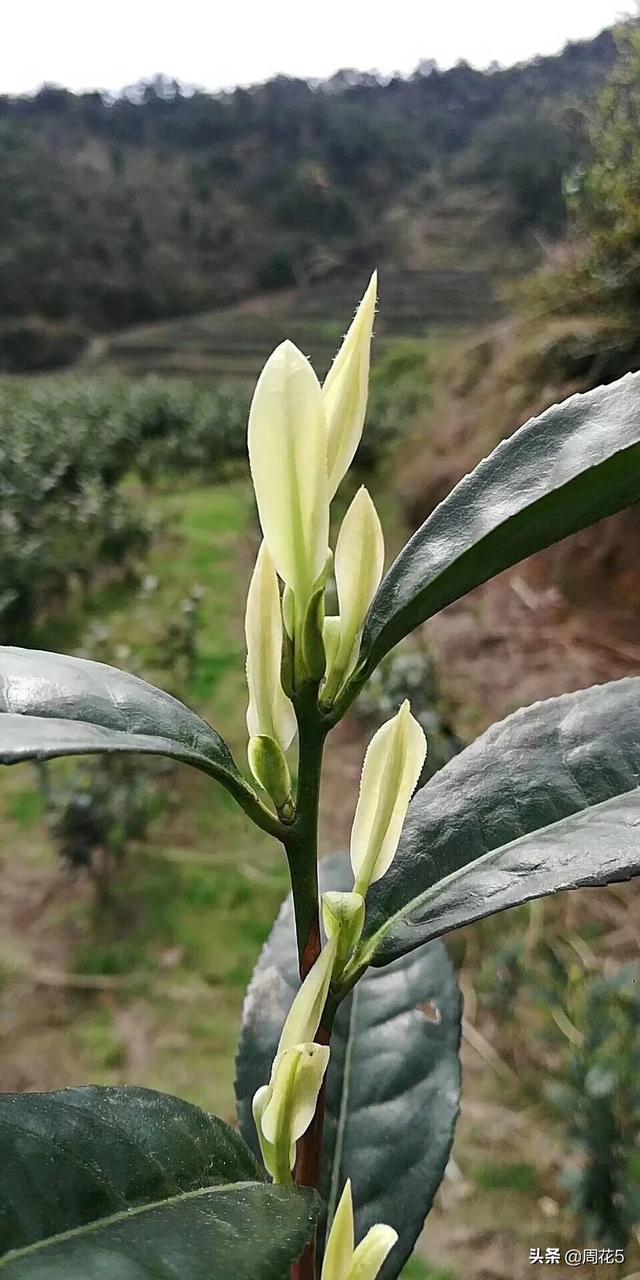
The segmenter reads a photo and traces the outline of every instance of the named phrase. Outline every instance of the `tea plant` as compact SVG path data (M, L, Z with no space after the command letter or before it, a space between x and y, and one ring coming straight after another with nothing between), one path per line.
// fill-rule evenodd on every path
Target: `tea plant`
M549 1090L550 1099L565 1127L572 1149L578 1158L575 1168L565 1177L574 1210L584 1219L587 1239L596 1239L609 1246L625 1246L640 1217L639 1158L636 1138L640 1128L640 1085L638 1081L638 1062L640 1055L640 996L638 988L639 968L630 966L611 977L582 973L569 985L565 997L567 1014L579 1033L566 1052L567 1062L561 1078Z
M201 387L183 380L146 379L138 382L61 379L34 384L0 380L0 621L5 639L24 644L32 638L34 626L48 609L61 610L72 584L85 589L102 569L124 571L146 549L151 529L122 483L129 474L146 482L161 480L165 475L195 472L201 477L219 476L223 469L244 455L247 399L243 390Z
M86 873L93 884L97 908L103 909L112 902L114 878L122 869L132 843L144 841L151 821L159 811L160 800L152 785L153 777L148 765L132 772L125 757L107 757L98 764L79 766L66 786L56 789L49 787L50 804L49 817L50 835L64 867L70 871Z
M463 480L418 530L383 577L383 533L367 490L358 490L342 523L332 558L329 548L329 506L355 454L364 424L375 288L373 279L322 388L307 360L287 341L273 353L258 381L249 416L249 455L263 537L246 603L249 755L252 783L240 773L219 733L177 700L116 668L57 654L7 648L0 650L0 757L5 763L87 753L162 754L191 765L224 786L257 826L283 843L293 888L257 966L246 1000L236 1073L241 1135L188 1103L143 1089L80 1089L0 1098L2 1206L0 1266L8 1280L118 1280L175 1275L184 1280L318 1280L371 1280L398 1276L417 1238L446 1166L458 1109L460 1005L454 974L440 937L463 924L545 894L629 878L640 870L640 679L628 679L538 703L509 716L452 759L411 799L426 753L425 735L406 703L375 734L365 756L348 857L335 855L318 863L317 818L325 742L387 652L439 610L520 559L640 499L640 374L569 400L527 423ZM339 613L323 616L329 574L335 577ZM297 738L297 764L287 754Z
M560 1180L570 1193L570 1206L582 1219L585 1238L610 1247L625 1246L640 1218L637 1136L640 1129L640 1087L637 1080L640 1055L640 968L630 964L609 975L595 971L593 954L573 939L548 943L543 935L530 947L522 930L486 958L476 985L485 1003L499 1014L508 1028L517 1001L526 1012L528 1031L526 1051L537 1067L536 1081L553 1064L553 1078L544 1092L564 1132L563 1143L572 1161ZM526 1066L518 1056L519 1075L528 1083Z

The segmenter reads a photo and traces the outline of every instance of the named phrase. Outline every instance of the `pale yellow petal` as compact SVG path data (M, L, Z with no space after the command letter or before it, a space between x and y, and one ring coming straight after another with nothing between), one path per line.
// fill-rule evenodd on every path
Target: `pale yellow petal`
M327 1242L321 1276L321 1280L347 1280L354 1253L354 1225L351 1182L347 1180L332 1222Z
M264 541L260 548L248 592L245 619L245 630L247 646L247 680L249 691L249 703L247 713L247 727L251 738L263 735L274 739L284 751L290 744L297 728L293 707L282 688L280 675L283 633L279 588L274 566Z
M376 1280L384 1262L397 1241L398 1235L394 1229L384 1224L377 1224L372 1227L364 1238L356 1248L350 1268L347 1274L347 1280Z
M339 617L335 615L325 617L323 625L323 637L327 666L327 671L330 671L335 663L338 654L340 639L340 621Z
M334 968L335 975L340 975L352 950L358 943L362 934L365 917L365 900L359 893L329 891L322 894L322 910L324 927L328 938L337 938L336 962Z
M374 273L354 318L325 380L323 390L327 424L327 446L329 497L331 501L353 459L362 435L367 405L371 342L377 294L377 273Z
M271 1086L265 1085L258 1089L253 1098L252 1105L252 1111L264 1164L267 1171L272 1177L276 1177L275 1151L272 1144L267 1141L262 1130L262 1116L271 1097Z
M322 572L329 552L328 541L327 439L322 391L309 362L293 344L287 341L281 344L267 361L256 386L249 417L248 441L251 470L262 530L277 573L296 596L296 608L303 608L312 593L313 585Z
M375 506L366 488L362 486L357 492L346 513L337 540L335 556L335 574L339 605L340 629L340 642L336 665L346 670L370 606L381 580L384 564L384 536Z
M287 1145L287 1149L305 1133L315 1113L317 1101L329 1060L329 1047L311 1043L294 1046L279 1056L274 1077L271 1083L271 1094L261 1115L261 1128L264 1139L274 1146Z
M337 938L329 940L296 994L283 1028L278 1047L277 1056L296 1044L312 1041L318 1029L327 998L337 946Z
M407 808L422 769L426 753L426 740L422 728L410 713L409 703L405 701L396 716L375 733L365 756L358 802L351 835L350 856L355 879L355 890L365 896L370 884L384 875L391 863L396 851Z

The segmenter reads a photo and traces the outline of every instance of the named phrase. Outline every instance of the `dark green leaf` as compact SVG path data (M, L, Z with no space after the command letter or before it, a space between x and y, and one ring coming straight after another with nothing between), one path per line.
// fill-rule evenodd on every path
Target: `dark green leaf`
M455 927L548 893L630 879L640 872L640 678L630 678L555 698L521 710L491 728L438 772L411 801L396 857L388 873L369 890L362 959L381 966Z
M386 1280L398 1274L412 1250L444 1172L457 1116L460 1084L459 1059L460 999L452 967L442 944L431 944L381 971L369 971L339 1009L331 1041L331 1058L328 1072L325 1161L323 1191L331 1214L348 1175L352 1178L359 1239L374 1222L387 1222L398 1230L400 1238L382 1273ZM260 959L247 994L238 1058L236 1087L242 1131L250 1145L257 1146L250 1104L255 1090L268 1079L281 1028L298 985L293 917L290 898L284 907ZM342 855L323 860L320 870L323 889L352 887L346 859Z
M59 654L0 646L0 763L10 764L25 760L93 753L131 752L161 754L189 764L222 781L240 800L253 795L239 773L224 740L205 721L173 697L136 677L100 663Z
M259 1167L240 1136L221 1121L185 1101L145 1089L88 1087L47 1094L0 1095L0 1271L10 1280L138 1280L177 1276L182 1280L251 1280L258 1274L280 1280L284 1269L298 1256L310 1234L314 1208L312 1196L266 1185Z
M569 399L526 423L458 484L409 541L381 583L367 619L361 650L367 672L373 669L385 653L415 627L481 583L536 552L597 521L640 500L640 372L607 386Z

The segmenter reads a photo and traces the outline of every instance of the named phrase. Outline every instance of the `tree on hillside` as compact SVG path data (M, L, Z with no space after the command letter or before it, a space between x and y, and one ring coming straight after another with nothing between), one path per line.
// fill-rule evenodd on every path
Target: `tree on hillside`
M577 225L590 238L586 266L592 281L625 308L636 305L640 296L640 19L622 28L619 37L620 56L608 83L600 96L597 112L592 122L590 133L594 158L577 189L574 201Z

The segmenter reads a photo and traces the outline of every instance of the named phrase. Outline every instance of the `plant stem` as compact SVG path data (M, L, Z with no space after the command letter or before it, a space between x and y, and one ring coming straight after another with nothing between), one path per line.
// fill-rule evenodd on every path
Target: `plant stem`
M299 1143L294 1177L297 1185L308 1186L318 1189L320 1185L326 1091L326 1079L320 1091L313 1121ZM315 1233L298 1262L292 1267L291 1280L316 1280L316 1240ZM322 1024L317 1033L316 1042L329 1045L337 1005L336 1001L330 1000L325 1011Z
M319 720L316 709L317 689L313 685L313 702L308 691L300 696L296 710L298 715L300 747L295 819L282 836L289 865L295 916L300 975L302 981L319 956L321 948L317 862L318 858L318 817L322 759L326 730Z
M304 687L296 700L300 744L295 818L283 838L290 871L295 919L300 978L302 982L320 954L321 944L317 863L318 859L318 813L323 751L327 730L317 712L317 684ZM319 1096L314 1118L298 1145L295 1179L296 1184L318 1188L320 1179L324 1116L324 1085ZM291 1271L291 1280L315 1280L316 1262L315 1235ZM318 1030L317 1043L329 1044L330 1029L329 1025Z

